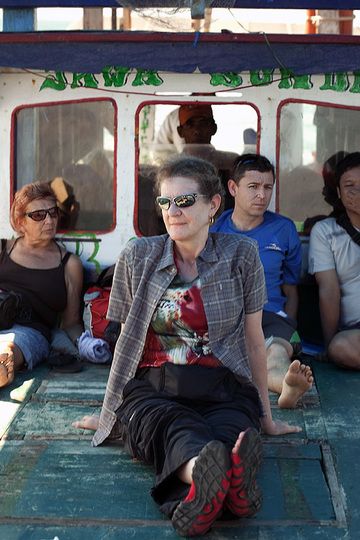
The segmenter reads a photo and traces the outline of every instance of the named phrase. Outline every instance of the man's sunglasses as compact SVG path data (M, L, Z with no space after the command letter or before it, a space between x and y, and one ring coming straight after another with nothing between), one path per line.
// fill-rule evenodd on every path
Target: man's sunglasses
M58 208L59 207L55 206L48 209L43 209L37 210L30 212L25 213L25 215L33 220L38 222L43 221L45 220L47 215L51 216L49 217L53 219L54 219L58 217Z
M197 198L204 195L193 193L189 194L179 195L173 198L161 196L156 197L156 201L159 206L162 210L168 210L173 202L178 208L185 208L193 206L195 203Z

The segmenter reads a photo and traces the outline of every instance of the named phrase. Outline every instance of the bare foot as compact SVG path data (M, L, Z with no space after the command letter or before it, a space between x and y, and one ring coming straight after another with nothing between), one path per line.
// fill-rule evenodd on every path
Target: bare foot
M288 370L283 380L282 391L278 400L278 404L280 408L295 408L300 397L308 390L312 387L313 379L311 368L307 365L301 364L299 360L294 360L290 365Z
M3 387L11 383L14 379L14 356L12 351L7 352L0 353L0 387Z
M86 415L81 419L72 423L72 427L79 429L86 429L96 431L98 427L99 423L99 416L90 416Z

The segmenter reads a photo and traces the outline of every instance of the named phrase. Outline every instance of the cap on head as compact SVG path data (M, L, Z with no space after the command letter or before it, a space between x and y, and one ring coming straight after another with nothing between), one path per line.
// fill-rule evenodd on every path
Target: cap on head
M179 120L180 126L184 125L189 119L197 117L209 118L213 119L213 114L211 105L205 104L201 104L195 103L197 104L192 104L184 105L180 106L179 111Z

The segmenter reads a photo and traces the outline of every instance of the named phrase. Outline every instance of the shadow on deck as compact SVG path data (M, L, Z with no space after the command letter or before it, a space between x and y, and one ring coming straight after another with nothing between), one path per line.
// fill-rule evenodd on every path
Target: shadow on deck
M31 373L20 373L15 385L0 391L0 471L1 481L0 504L0 539L8 540L110 540L178 538L169 522L160 513L149 495L152 482L152 472L150 468L132 460L117 444L93 448L90 444L91 434L71 428L71 422L85 414L92 414L100 409L109 369L88 364L82 372L75 374L61 374L50 371L44 366ZM316 387L306 395L295 411L285 411L277 408L275 396L271 396L274 416L302 425L302 433L279 438L264 437L264 460L259 479L264 495L263 507L254 519L220 521L207 536L210 540L233 539L254 540L283 539L358 539L360 535L360 465L357 458L360 451L359 423L360 409L360 373L341 371L329 365L315 364Z

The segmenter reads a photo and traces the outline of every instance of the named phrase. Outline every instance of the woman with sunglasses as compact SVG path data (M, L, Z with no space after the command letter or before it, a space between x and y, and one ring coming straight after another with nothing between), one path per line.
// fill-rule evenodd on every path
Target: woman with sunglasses
M18 235L15 240L4 242L0 256L0 290L11 291L20 294L21 302L13 327L0 330L0 388L14 381L14 372L24 367L31 369L48 356L51 330L58 325L60 315L62 328L67 332L71 339L75 340L83 331L80 316L80 299L83 275L80 259L61 248L55 241L58 219L58 210L56 197L47 183L32 183L25 186L16 193L11 209L11 225Z
M255 478L261 458L259 427L269 434L281 434L299 430L285 423L273 421L268 397L265 343L261 328L262 307L266 299L263 272L255 245L251 240L220 234L209 234L209 227L221 210L223 188L213 165L200 159L182 157L163 165L158 172L157 185L160 194L157 199L168 235L137 239L129 243L120 255L115 272L108 317L123 324L122 331L117 343L100 418L86 416L73 427L97 429L92 443L99 445L107 439L121 438L130 455L155 466L156 476L152 496L181 536L203 535L221 513L244 517L252 516L260 507L261 497Z

